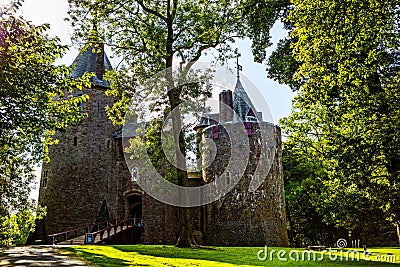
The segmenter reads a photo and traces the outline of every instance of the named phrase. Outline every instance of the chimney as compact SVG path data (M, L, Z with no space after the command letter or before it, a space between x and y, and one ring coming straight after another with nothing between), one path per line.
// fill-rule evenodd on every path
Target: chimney
M219 98L219 118L220 122L228 122L233 120L233 100L232 91L230 90L225 90L220 93Z
M100 43L98 49L96 56L96 67L95 72L96 76L99 80L103 80L103 76L105 72L105 64L104 59L105 55L104 54L104 43Z

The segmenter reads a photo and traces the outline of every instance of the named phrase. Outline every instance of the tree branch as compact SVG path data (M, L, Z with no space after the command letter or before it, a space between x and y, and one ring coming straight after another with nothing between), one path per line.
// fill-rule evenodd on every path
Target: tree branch
M167 22L167 18L161 14L156 11L149 8L144 5L143 0L136 0L136 1L142 8L142 9L151 14L152 14L166 22Z

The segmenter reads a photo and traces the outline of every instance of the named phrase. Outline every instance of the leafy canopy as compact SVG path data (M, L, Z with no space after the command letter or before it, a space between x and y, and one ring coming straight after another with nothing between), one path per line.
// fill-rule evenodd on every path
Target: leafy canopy
M66 66L54 66L54 60L62 56L67 47L60 45L59 38L51 38L44 33L50 25L35 26L26 21L22 17L18 17L15 9L20 5L19 1L13 4L14 9L1 9L0 14L0 151L0 216L2 221L9 221L12 216L27 216L26 212L33 211L34 207L28 198L34 178L34 168L41 160L46 158L47 146L55 142L50 137L58 130L62 130L85 116L79 110L78 103L87 100L86 96L79 97L67 96L76 88L81 88L85 84L84 80L75 80L68 76L70 71ZM8 240L9 244L22 241L7 238L8 234L2 235L1 240ZM7 231L7 222L0 231Z
M320 161L327 176L320 181L326 192L321 194L320 209L327 222L350 229L361 227L361 221L368 216L369 211L379 209L385 212L386 218L398 225L400 216L399 203L400 175L399 121L400 99L399 88L400 68L399 7L397 1L352 1L344 0L334 1L294 0L292 10L288 17L288 22L292 26L290 36L279 45L277 50L270 59L270 76L298 91L294 101L292 115L281 121L282 127L288 136L288 140L296 149Z

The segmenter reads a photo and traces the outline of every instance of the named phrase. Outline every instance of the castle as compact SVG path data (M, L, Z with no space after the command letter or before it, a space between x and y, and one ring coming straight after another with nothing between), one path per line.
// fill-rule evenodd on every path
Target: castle
M91 98L81 106L88 115L86 119L65 131L55 134L60 143L51 147L49 151L50 162L43 163L41 177L38 203L47 207L47 215L36 227L35 235L44 241L51 234L114 218L119 219L135 218L140 225L140 242L146 244L175 244L178 236L179 207L164 204L147 194L135 183L140 175L140 165L130 171L124 159L122 135L120 129L112 124L105 112L105 107L113 104L115 99L104 95L110 84L103 79L103 72L112 68L102 46L100 53L95 53L90 49L80 53L74 62L75 67L72 75L75 79L86 73L94 73L91 88L86 88L81 91L77 90L74 94L87 94ZM250 246L288 246L285 213L280 128L270 123L262 121L262 114L256 111L238 76L237 82L234 92L227 90L220 93L220 114L211 114L209 118L203 118L196 129L200 138L213 140L216 150L213 162L208 162L200 175L189 175L191 187L211 183L222 174L232 156L229 152L232 145L227 135L228 128L236 124L245 124L251 158L245 164L245 171L231 191L215 202L191 209L193 231L198 243L209 245ZM260 186L250 192L249 187L253 178L258 175L265 175ZM257 173L257 165L268 164L266 160L270 160L269 173ZM267 147L265 143L260 142L262 133L275 147ZM235 174L231 172L225 179L228 185ZM210 160L206 152L202 157L203 164Z

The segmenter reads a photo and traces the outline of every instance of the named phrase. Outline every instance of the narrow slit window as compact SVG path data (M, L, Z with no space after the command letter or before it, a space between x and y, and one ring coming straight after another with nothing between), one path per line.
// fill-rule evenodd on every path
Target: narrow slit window
M231 173L227 172L226 177L226 183L228 186L231 182L231 179L230 174Z
M48 170L45 170L43 173L42 184L41 184L43 188L47 187L48 172Z
M73 145L76 146L77 146L78 141L76 135L73 139Z

